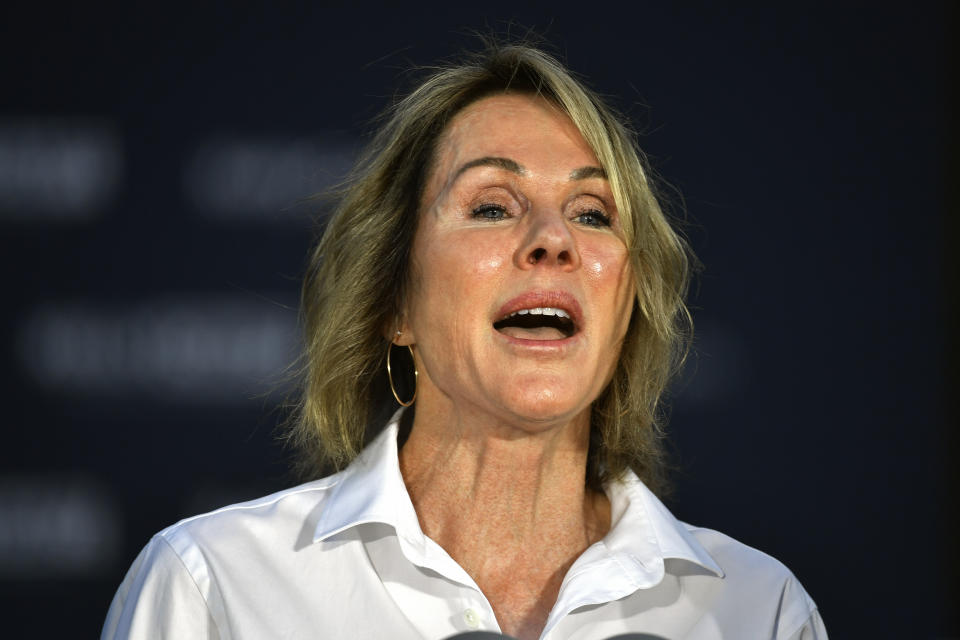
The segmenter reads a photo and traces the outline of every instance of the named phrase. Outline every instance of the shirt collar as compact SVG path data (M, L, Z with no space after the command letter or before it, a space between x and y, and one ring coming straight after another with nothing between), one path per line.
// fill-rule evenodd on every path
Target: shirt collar
M397 443L400 417L402 413L400 408L394 415L384 429L341 474L341 478L332 491L315 529L313 541L318 542L360 524L375 522L388 524L396 529L399 537L423 545L425 537L421 529L400 472Z
M667 559L681 559L698 565L721 577L725 576L723 571L699 541L694 537L685 524L677 520L667 508L646 486L632 470L628 470L620 480L608 484L606 490L611 502L611 529L604 539L605 546L613 553L623 553L649 566Z
M314 532L313 542L322 541L357 525L374 522L384 523L394 527L404 548L418 551L417 556L426 555L429 546L421 528L399 469L397 438L402 408L394 414L386 427L342 473L323 510ZM705 549L688 530L639 479L633 472L628 470L620 480L607 484L606 491L611 502L611 529L602 542L603 556L612 555L628 575L629 581L640 588L654 585L663 578L663 561L669 558L685 560L696 564L721 577L725 574ZM596 556L593 546L571 569L571 575L582 560L588 565Z

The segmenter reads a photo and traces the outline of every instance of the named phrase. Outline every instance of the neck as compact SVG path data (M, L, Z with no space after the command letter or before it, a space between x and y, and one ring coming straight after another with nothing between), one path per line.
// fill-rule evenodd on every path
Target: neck
M467 526L487 522L485 529L501 523L509 525L506 529L489 530L502 543L505 534L518 543L547 528L569 531L571 526L588 528L593 497L586 489L586 467L590 425L585 416L569 424L532 434L501 424L465 424L462 416L451 416L444 420L428 420L419 409L410 436L400 453L401 471L425 532L432 537L449 527L460 532Z
M559 590L560 582L575 559L591 544L602 538L609 528L609 505L605 496L586 489L586 471L589 440L589 410L571 421L543 427L518 426L451 411L437 412L419 401L411 434L400 453L401 471L424 533L440 545L470 574L490 601L504 631L518 637L538 637Z

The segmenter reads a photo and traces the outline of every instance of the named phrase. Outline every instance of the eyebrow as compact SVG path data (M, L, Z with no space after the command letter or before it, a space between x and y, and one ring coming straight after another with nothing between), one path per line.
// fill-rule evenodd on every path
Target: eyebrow
M509 158L487 156L469 161L461 166L456 172L453 178L453 182L469 169L481 166L489 166L502 169L520 175L524 175L528 171L522 166Z
M576 169L572 171L569 177L570 181L576 180L580 180L592 178L601 178L606 180L607 176L606 172L603 168L595 166L587 166Z
M518 175L524 175L528 172L526 168L509 158L488 156L475 159L467 162L458 168L451 182L455 181L464 173L468 170L477 167L484 166L488 166L502 169ZM585 166L573 170L569 175L569 180L573 181L594 178L608 179L606 172L603 168L595 166Z

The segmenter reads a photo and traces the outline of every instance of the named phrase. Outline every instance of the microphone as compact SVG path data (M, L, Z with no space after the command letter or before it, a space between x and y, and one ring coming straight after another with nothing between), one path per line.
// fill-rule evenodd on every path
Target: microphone
M517 640L512 637L500 633L487 631L472 631L459 633L449 637L445 640ZM668 640L660 636L643 633L626 633L607 638L607 640Z

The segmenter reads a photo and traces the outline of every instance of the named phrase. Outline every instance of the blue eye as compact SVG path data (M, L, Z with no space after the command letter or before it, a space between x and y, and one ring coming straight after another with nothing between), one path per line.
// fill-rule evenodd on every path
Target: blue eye
M478 207L472 211L472 215L475 219L488 220L501 220L507 217L507 213L505 208L499 205L491 204L485 204Z
M579 214L575 219L588 226L601 227L609 227L611 223L610 218L599 210L589 210Z

